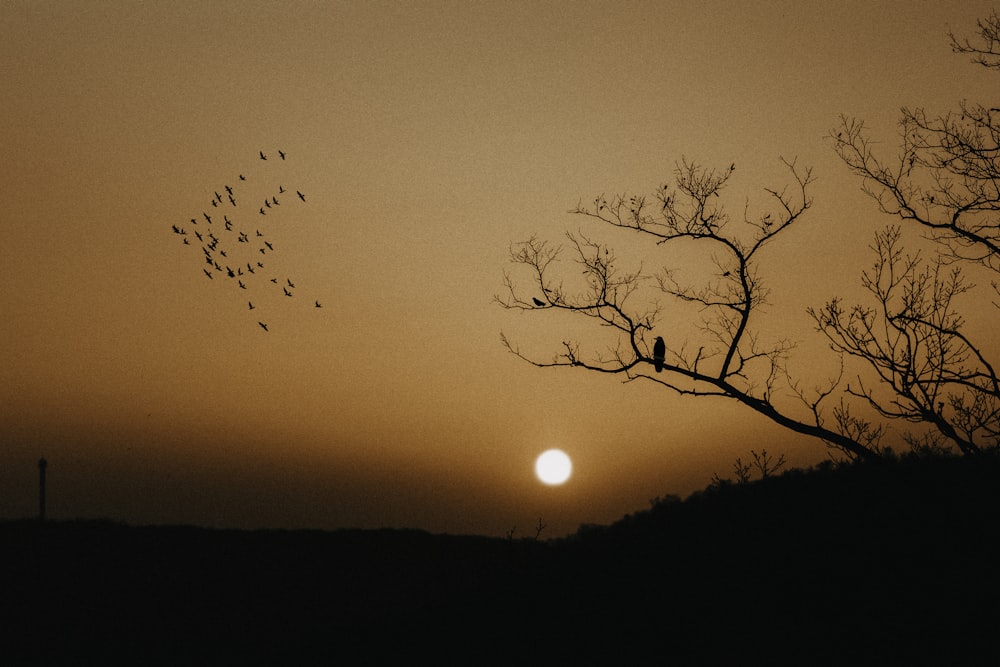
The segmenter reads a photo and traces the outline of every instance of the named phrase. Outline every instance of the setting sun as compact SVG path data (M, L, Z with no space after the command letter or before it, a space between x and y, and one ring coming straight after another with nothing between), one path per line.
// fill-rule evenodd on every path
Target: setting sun
M572 462L566 453L557 449L551 449L544 452L536 459L535 470L537 477L544 483L548 485L559 485L567 481L572 471Z

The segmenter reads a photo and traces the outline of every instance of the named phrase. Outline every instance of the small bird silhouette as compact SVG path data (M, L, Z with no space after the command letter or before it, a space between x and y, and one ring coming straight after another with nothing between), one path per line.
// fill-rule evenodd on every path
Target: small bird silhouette
M213 277L211 273L208 270L204 269L202 270L209 279L213 279Z
M258 324L266 331L268 331L268 328L266 324L262 322L259 321Z
M284 295L290 297L294 295L292 293L288 291L288 289L283 287Z
M267 160L267 158L263 151L260 151L259 153L261 161L262 160Z
M304 194L297 190L296 192L299 198L304 202L305 200L306 199Z
M316 308L320 308L322 307L319 301L317 301L319 300L315 301L315 306Z
M283 151L279 150L278 152L281 159L283 160L285 159L286 155Z
M657 373L661 372L665 361L665 344L662 338L658 336L655 340L653 350L654 368Z
M239 180L241 181L245 181L246 179L244 175L240 174L239 176Z

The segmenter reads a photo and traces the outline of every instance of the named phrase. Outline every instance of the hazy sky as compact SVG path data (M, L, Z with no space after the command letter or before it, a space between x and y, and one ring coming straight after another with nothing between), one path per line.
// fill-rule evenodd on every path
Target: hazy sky
M793 436L727 401L680 398L648 385L569 370L536 370L503 350L499 331L549 354L577 331L572 320L505 311L496 305L510 243L534 234L555 240L585 224L566 211L602 192L653 191L683 156L711 166L738 165L725 202L737 214L786 178L779 155L815 167L814 210L767 255L762 271L773 293L760 325L803 343L792 372L829 362L804 310L850 285L872 260L866 249L881 219L823 139L842 113L863 117L891 151L898 109L905 104L942 112L995 91L996 77L949 51L947 29L969 36L990 2L385 2L7 2L0 3L0 166L3 260L0 264L0 519L36 513L38 457L48 458L49 517L109 517L135 523L189 523L225 527L412 527L452 533L526 534L541 516L551 537L586 523L607 523L667 493L688 494L762 446L802 466L827 457L823 443ZM201 250L170 230L206 213L227 213L253 235L264 221L256 210L278 183L288 189L265 229L275 248L266 270L297 285L292 298L205 277ZM533 459L550 446L562 448L574 459L574 477L561 487L545 487L533 477ZM209 204L226 184L242 191L238 206ZM613 231L585 227L614 243Z

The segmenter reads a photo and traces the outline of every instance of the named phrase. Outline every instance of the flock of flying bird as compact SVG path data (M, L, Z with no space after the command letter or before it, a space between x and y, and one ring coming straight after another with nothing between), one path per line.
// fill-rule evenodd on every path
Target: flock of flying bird
M286 188L270 174L249 176L239 173L238 179L213 191L209 203L212 210L206 209L185 223L172 225L172 230L185 244L201 250L202 271L208 280L231 283L234 289L246 291L247 311L260 311L263 301L273 302L272 297L295 300L297 287L291 276L278 274L272 264L275 245L269 235L274 226L288 223L287 210L306 201L306 196L299 190ZM269 331L267 321L256 315L257 323L264 332ZM286 161L286 153L280 150L276 152L280 162ZM268 161L269 157L262 149L259 154L260 161ZM256 187L256 180L268 180L262 187ZM322 304L316 299L312 307L321 308Z

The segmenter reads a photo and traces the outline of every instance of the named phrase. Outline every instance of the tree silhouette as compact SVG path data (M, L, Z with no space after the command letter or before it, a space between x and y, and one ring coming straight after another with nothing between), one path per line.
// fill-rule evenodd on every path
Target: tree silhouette
M681 395L726 397L736 401L797 432L817 437L857 458L878 457L877 449L825 424L817 408L810 422L796 417L790 406L780 407L774 402L776 384L786 378L785 361L794 344L785 338L765 341L754 331L753 320L768 293L761 276L758 259L779 236L803 217L810 207L811 170L783 160L790 174L790 185L766 190L769 206L754 217L746 209L741 219L734 220L721 204L721 194L736 166L719 171L682 160L675 168L673 184L666 184L650 196L599 196L588 206L578 206L570 212L637 234L657 248L696 244L708 259L700 283L668 267L653 273L620 268L613 248L581 233L567 233L568 245L559 248L534 237L510 247L511 262L523 268L531 285L520 287L512 271L504 274L505 291L495 297L507 309L537 310L530 294L545 293L549 310L565 311L614 334L607 352L585 350L580 342L564 341L561 352L548 361L531 358L502 333L502 342L512 353L539 367L568 366L654 382ZM694 344L675 336L664 336L666 351L661 373L649 374L662 363L653 355L653 333L663 309L656 299L661 293L681 305L693 305L697 314ZM568 268L562 257L567 248L572 258ZM582 271L583 281L574 279Z
M874 299L874 303L846 305L836 298L810 312L818 327L840 353L862 360L873 373L870 381L859 376L846 392L862 399L884 417L926 427L904 436L916 448L956 448L964 454L977 454L1000 445L1000 383L988 352L993 332L972 333L959 306L977 310L976 316L996 315L1000 258L1000 109L962 101L958 111L932 117L922 109L902 109L898 125L903 142L896 157L879 156L862 121L845 116L831 134L837 154L863 182L863 188L882 212L900 219L900 224L920 230L929 243L931 258L905 249L899 224L875 235L873 266L862 275L862 284ZM991 69L1000 69L1000 17L995 13L978 23L978 38L970 42L949 34L954 52L973 54L973 61ZM986 276L992 287L992 305L985 305L988 298L966 275Z
M534 237L510 246L512 269L504 273L504 290L494 298L503 308L530 311L561 311L575 318L591 341L563 340L561 350L547 360L531 355L501 332L501 343L512 353L538 367L567 366L656 383L680 395L725 397L734 400L792 431L816 437L853 459L881 459L888 453L881 443L886 426L865 416L873 409L880 417L930 427L904 436L913 448L938 450L952 446L969 455L997 445L1000 434L1000 383L980 343L966 332L966 322L959 311L960 299L975 288L962 271L969 264L996 274L1000 266L1000 109L962 104L961 111L932 119L922 110L902 110L902 151L890 162L878 157L861 121L845 117L831 135L837 153L884 212L924 227L936 253L932 260L904 251L901 230L893 226L875 236L875 264L861 276L861 284L874 298L874 304L845 305L838 297L807 312L841 358L840 374L809 390L787 374L786 362L795 345L785 338L768 339L759 332L758 316L769 295L761 267L768 248L803 218L811 207L812 170L783 159L791 177L783 188L766 188L766 203L752 214L749 201L738 219L724 209L722 194L736 167L709 169L682 158L671 180L651 195L601 195L569 212L639 236L657 254L676 247L701 258L695 268L625 268L612 247L581 232L566 234L567 244L554 245ZM951 38L952 48L991 68L1000 67L1000 19L996 14L979 23L979 42ZM649 374L660 362L653 350L654 331L664 338L666 350L661 373ZM845 362L859 358L866 373L844 383ZM779 382L793 389L793 404L776 401ZM664 295L671 305L669 332L661 327ZM545 295L544 308L537 307L539 290ZM676 313L691 314L679 322Z

